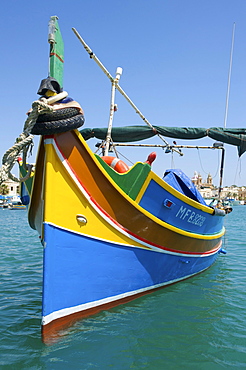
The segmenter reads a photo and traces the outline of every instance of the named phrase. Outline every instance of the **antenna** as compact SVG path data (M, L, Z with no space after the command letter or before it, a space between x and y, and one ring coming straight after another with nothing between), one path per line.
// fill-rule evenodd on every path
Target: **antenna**
M230 85L231 75L232 65L233 53L234 43L235 25L235 21L233 25L232 39L231 48L230 57L230 61L228 77L228 84L227 88L226 103L225 112L224 123L224 127L225 129L227 124L228 108L229 99L230 89Z

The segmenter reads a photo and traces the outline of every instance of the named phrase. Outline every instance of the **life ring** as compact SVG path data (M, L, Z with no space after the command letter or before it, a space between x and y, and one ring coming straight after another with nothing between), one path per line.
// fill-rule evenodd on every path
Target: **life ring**
M108 156L102 156L101 158L112 168L119 173L124 173L128 171L129 169L129 167L123 161L116 157Z

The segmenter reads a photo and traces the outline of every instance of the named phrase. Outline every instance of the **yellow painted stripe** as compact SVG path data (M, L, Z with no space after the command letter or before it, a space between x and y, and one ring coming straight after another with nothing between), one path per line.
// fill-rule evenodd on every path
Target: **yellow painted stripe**
M159 219L146 210L139 206L138 202L131 199L112 179L104 168L100 164L96 159L91 151L91 150L83 138L81 134L77 131L76 133L78 137L82 142L91 156L94 161L100 169L101 171L113 185L117 190L125 199L136 207L140 211L145 215L163 227L185 236L192 238L208 240L219 238L224 235L225 231L224 226L219 233L207 235L192 233L171 225ZM182 194L163 181L159 176L152 172L150 172L143 186L144 187L143 192L145 191L151 179L155 181L166 190L181 200L195 208L212 215L214 211L213 209L204 205L198 203L194 201L188 197Z
M85 141L80 133L75 131L78 137L81 141L87 150L93 160L100 169L100 170L104 175L124 198L128 202L132 204L135 207L142 213L153 221L161 226L181 235L183 235L190 238L207 240L211 240L219 238L224 235L225 231L224 226L219 233L207 235L192 233L181 229L165 222L152 215L152 214L141 207L126 194L112 179L108 174L106 170L102 167L95 157L91 150ZM177 193L177 195L182 195L174 189L169 186L168 185L168 189L170 187L173 191ZM158 179L162 182L163 181L156 174L152 173ZM197 209L197 203L191 200L191 205L195 204ZM201 205L207 212L208 207ZM183 196L184 198L189 200L189 197ZM212 208L210 212L213 212Z
M186 196L178 191L168 184L153 172L150 172L147 177L140 192L139 193L136 199L136 202L139 203L145 192L151 180L155 181L155 182L167 191L185 203L197 209L209 214L213 214L213 209L209 207L199 203Z
M152 177L151 171L146 178L144 183L139 193L136 198L136 203L138 203L139 204L149 184Z
M137 247L150 250L151 248L140 243L124 234L108 223L107 219L99 215L92 205L88 201L74 183L72 178L67 174L66 170L58 157L52 144L46 144L46 156L47 162L45 171L47 180L46 182L44 195L45 201L44 222L56 224L65 229L68 229L77 233L80 233L101 239L108 240L109 242ZM81 215L86 218L87 222L85 225L78 223L76 216Z

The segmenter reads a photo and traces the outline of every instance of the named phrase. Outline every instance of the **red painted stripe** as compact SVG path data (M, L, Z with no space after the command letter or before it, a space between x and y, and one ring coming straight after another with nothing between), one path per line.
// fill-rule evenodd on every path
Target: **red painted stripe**
M56 56L63 64L64 62L64 61L58 54L54 53L50 53L50 56Z
M170 252L185 254L190 255L207 255L212 254L218 250L220 249L221 244L220 242L220 246L209 251L201 253L197 252L188 252L179 250L175 250L168 248L162 246L154 243L135 234L129 230L125 228L114 219L97 203L95 199L90 196L91 201L95 204L97 208L99 208L101 212L115 224L124 231L132 236L136 239L150 245L160 249L163 250ZM85 191L87 190L83 187Z
M111 222L118 226L121 229L127 233L135 238L135 239L165 251L190 255L208 255L212 254L220 249L221 245L221 242L219 246L220 247L215 248L212 250L205 252L201 253L197 252L190 252L179 250L175 250L161 246L143 238L135 234L129 230L125 228L109 215L97 202L91 195L87 189L85 187L76 173L71 166L67 158L66 158L57 142L56 138L54 138L54 140L59 151L61 155L79 183L88 195L90 199L94 204L105 216L107 218L111 220Z
M63 159L66 163L77 180L88 195L90 198L91 200L92 198L92 197L88 190L87 189L83 184L80 179L77 175L73 168L71 166L68 160L62 151L55 137L53 138L60 153Z

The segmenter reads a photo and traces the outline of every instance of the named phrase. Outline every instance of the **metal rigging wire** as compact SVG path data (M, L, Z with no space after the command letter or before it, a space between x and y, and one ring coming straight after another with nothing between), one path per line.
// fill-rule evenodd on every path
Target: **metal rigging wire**
M198 156L200 164L201 167L203 172L207 175L209 175L210 174L213 179L218 175L220 165L219 156L219 151L218 154L218 162L217 169L215 175L212 176L210 172L206 172L203 167L200 154L199 148L197 148L198 152Z

